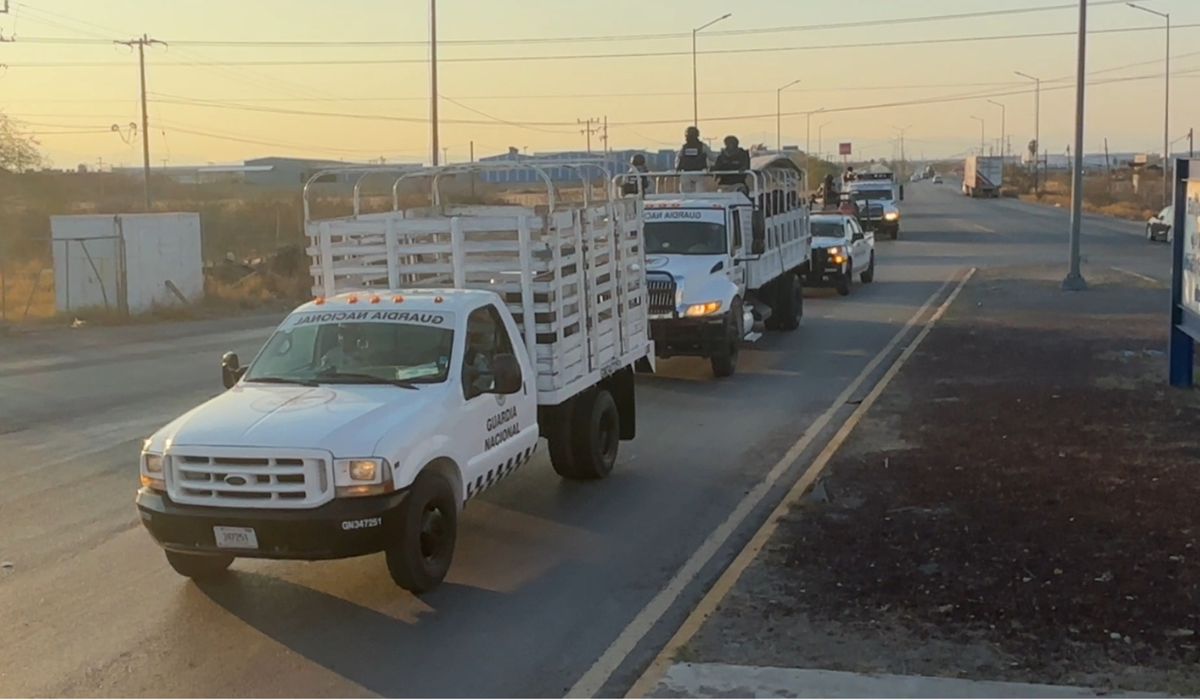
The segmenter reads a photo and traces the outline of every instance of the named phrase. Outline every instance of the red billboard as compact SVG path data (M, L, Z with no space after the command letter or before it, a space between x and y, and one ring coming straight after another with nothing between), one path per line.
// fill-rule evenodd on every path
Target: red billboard
M848 142L844 142L839 144L839 155L846 156L851 155L852 151L852 144Z

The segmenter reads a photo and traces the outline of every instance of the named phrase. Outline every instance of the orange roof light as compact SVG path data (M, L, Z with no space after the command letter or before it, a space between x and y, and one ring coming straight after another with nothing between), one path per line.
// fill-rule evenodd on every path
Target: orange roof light
M314 304L317 305L323 305L325 302L325 298L321 296L319 296L314 299Z
M394 303L401 303L404 301L404 297L402 295L396 294L398 295L394 295L392 299Z
M348 303L349 303L353 304L358 302L358 297L359 296L351 294L347 299Z
M435 296L433 300L435 304L436 303L442 303L444 299L443 298L442 296Z
M371 304L379 303L381 298L377 295L372 295L369 300Z

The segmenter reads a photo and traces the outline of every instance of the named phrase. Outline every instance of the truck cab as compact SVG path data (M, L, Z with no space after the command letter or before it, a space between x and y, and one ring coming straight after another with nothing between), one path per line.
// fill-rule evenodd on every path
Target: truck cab
M757 340L765 330L797 330L804 307L799 276L807 271L811 254L808 208L803 199L803 173L789 158L763 157L752 161L752 169L743 175L751 185L723 187L727 191L672 192L679 173L648 173L656 180L655 194L644 196L643 214L650 329L658 357L692 356L710 359L717 378L734 374L741 344Z
M898 204L903 198L903 186L896 183L891 173L861 173L853 180L849 182L845 193L846 197L855 201L859 209L859 218L864 228L889 236L893 240L898 238L900 231L900 213Z

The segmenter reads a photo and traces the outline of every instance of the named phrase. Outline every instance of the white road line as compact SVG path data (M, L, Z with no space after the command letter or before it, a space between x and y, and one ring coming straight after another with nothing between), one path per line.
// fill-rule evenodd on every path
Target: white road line
M660 592L653 597L601 656L568 691L566 698L591 698L598 692L644 637L648 634L701 571L766 496L770 490L855 394L867 379L918 322L958 275L958 270L926 301L897 333L773 467L759 484L746 495L725 520L718 526L689 558Z
M1122 268L1114 266L1110 268L1118 272L1142 279L1142 280L1158 284L1165 284L1165 282L1149 276Z

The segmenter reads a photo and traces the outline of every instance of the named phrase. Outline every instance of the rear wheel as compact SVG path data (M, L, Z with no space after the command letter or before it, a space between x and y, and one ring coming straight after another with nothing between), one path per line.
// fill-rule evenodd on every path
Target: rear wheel
M226 573L234 560L233 555L208 555L184 553L166 550L165 555L170 566L180 575L197 580L211 579Z
M778 280L776 290L776 300L777 306L772 315L778 314L777 327L783 331L794 331L800 327L803 308L803 294L801 286L795 273L789 272Z
M604 389L598 389L576 403L573 419L573 443L572 447L574 468L571 476L567 477L576 480L598 480L608 477L615 467L620 439L620 418L616 403L611 393Z
M417 477L403 506L399 539L385 551L386 564L392 579L400 587L415 594L425 593L437 587L444 579L449 569L455 548L457 532L458 498L454 488L446 478L435 472L426 470Z
M1153 242L1155 241L1155 237L1152 226L1148 224L1146 227L1146 237L1147 241Z

